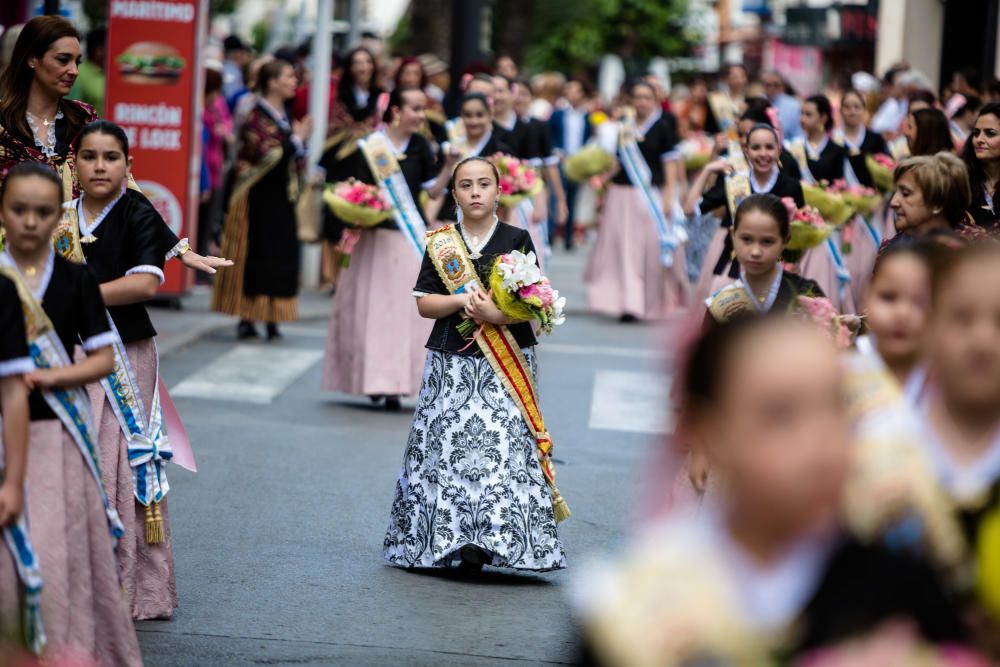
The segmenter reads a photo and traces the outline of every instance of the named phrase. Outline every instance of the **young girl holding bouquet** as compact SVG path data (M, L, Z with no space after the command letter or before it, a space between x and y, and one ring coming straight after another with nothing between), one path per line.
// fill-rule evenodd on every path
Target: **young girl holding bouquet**
M470 157L457 164L450 189L463 215L462 223L429 234L427 250L414 291L420 315L436 321L426 346L429 350L422 384L384 542L384 557L394 565L409 568L449 567L457 563L464 570L479 570L485 565L540 571L565 568L565 558L556 528L557 493L550 490L544 470L546 434L531 423L493 365L498 356L488 356L488 346L481 342L488 331L501 333L523 372L524 388L534 389L535 338L530 321L515 321L503 314L485 289L497 258L513 251L534 252L529 232L500 222L495 215L499 193L499 174L495 166L484 158ZM484 327L473 341L465 340L458 327L468 318Z
M169 456L157 427L162 421L158 398L158 356L155 343L156 332L143 304L155 295L163 279L164 256L155 236L164 221L142 193L125 188L131 163L127 134L116 124L104 120L90 123L82 130L77 153L81 197L70 204L78 217L86 265L99 281L102 296L115 328L117 361L123 383L132 384L137 393L134 404L120 405L109 382L92 383L89 387L100 443L102 478L125 527L117 552L123 584L135 619L169 618L177 604L172 550L165 494L168 489L164 467ZM130 463L131 430L118 415L142 409L138 422L146 427L142 435L157 443L149 464L139 464L141 476L155 480L150 498L143 487L137 492ZM162 525L162 535L150 534L146 528L151 525Z
M112 336L98 284L87 267L68 262L52 250L51 237L62 215L61 180L51 168L35 163L21 163L10 170L0 189L0 218L7 235L8 248L0 256L0 272L16 283L31 354L24 378L31 389L29 450L26 491L26 510L41 579L40 619L51 657L83 653L104 665L141 665L139 649L113 550L114 535L121 535L121 525L107 498L98 467L97 435L92 422L88 397L82 387L107 375L113 369ZM0 628L17 628L21 615L10 616L9 602L19 600L17 579L8 549L0 549ZM74 364L72 351L79 344L86 356ZM17 326L5 318L4 328Z
M724 321L737 314L785 311L795 307L798 297L823 297L823 292L815 282L783 269L782 256L791 233L788 208L777 196L770 194L754 194L743 200L738 206L731 230L734 251L740 268L740 279L716 293L707 302L710 317L716 321Z

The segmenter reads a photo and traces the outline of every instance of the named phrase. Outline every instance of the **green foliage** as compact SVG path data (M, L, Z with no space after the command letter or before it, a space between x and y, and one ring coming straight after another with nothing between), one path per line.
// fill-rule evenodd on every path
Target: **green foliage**
M270 36L271 28L270 23L266 20L261 20L254 24L251 29L251 46L256 53L265 53Z
M397 54L407 51L413 36L411 15L407 10L396 25L395 29L388 39L388 45L391 52Z
M237 4L238 0L211 0L210 5L210 16L228 15L233 14L237 11Z
M673 57L689 55L692 44L684 22L687 5L686 0L575 0L571 3L535 1L532 13L532 35L525 59L527 67L533 70L552 69L569 72L592 67L604 53L616 53L629 62L647 62L655 56Z

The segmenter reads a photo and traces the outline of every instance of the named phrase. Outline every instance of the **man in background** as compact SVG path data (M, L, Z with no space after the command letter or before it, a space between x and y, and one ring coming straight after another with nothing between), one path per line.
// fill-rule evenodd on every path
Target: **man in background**
M798 100L788 93L788 87L783 77L777 71L766 71L761 78L767 98L777 110L784 137L788 139L794 139L803 135L800 124L800 116L801 106Z

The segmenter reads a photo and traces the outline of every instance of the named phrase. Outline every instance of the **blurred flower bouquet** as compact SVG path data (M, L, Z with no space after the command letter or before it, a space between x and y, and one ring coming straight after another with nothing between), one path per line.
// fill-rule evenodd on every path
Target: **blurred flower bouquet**
M848 185L844 179L838 179L831 184L829 191L840 194L848 205L857 213L865 217L870 216L882 202L882 197L875 189L860 185Z
M326 187L322 199L336 216L352 227L365 228L376 226L392 217L392 207L382 194L378 186L366 184L352 178L346 181L336 183Z
M789 211L790 219L790 240L786 246L787 250L800 252L816 247L826 240L833 231L833 227L826 222L818 209L808 205L799 209L792 198L785 197L781 199Z
M816 208L828 224L838 227L846 223L853 216L853 209L845 200L843 194L831 188L830 184L822 183L816 186L803 183L802 188L806 204Z
M696 171L704 167L711 159L713 148L713 142L708 136L702 133L697 133L690 136L679 144L679 150L684 161L685 166L688 171Z
M838 349L847 349L852 343L852 333L848 318L840 314L829 299L822 297L799 296L796 301L796 310L808 320L814 323L827 332Z
M894 174L896 163L888 154L867 155L865 159L865 163L870 173L877 188L883 192L891 192L894 186Z
M563 167L567 178L575 182L584 182L592 177L606 172L611 169L614 163L613 157L594 142L589 142L576 153L564 159Z
M526 199L532 197L540 192L543 186L543 182L533 168L525 162L513 157L498 153L492 159L500 173L500 205L511 210Z
M490 273L489 282L490 295L500 311L512 319L520 321L538 321L543 333L551 333L555 326L562 324L565 320L564 310L566 301L542 274L537 265L534 252L523 253L516 250L497 258ZM460 333L467 338L476 332L477 326L475 320L465 320L458 327Z

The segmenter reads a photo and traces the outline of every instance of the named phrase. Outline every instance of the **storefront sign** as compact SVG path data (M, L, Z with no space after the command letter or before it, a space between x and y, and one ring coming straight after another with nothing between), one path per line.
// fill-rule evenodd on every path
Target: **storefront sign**
M196 227L200 145L200 119L202 80L200 57L208 11L208 0L110 0L108 20L108 60L105 108L107 117L124 128L129 138L134 176L139 186L178 237L196 239ZM175 262L168 262L162 293L179 296L190 287L193 277Z

